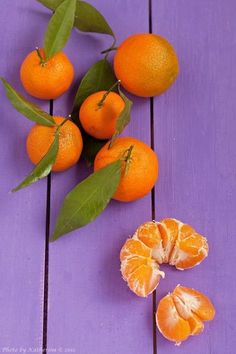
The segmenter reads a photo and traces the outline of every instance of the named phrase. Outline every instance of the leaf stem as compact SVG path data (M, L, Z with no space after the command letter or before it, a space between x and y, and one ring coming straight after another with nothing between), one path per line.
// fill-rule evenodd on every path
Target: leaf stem
M119 80L115 82L106 92L103 96L101 100L98 102L97 106L98 106L97 110L102 108L103 104L104 104L105 100L109 94L115 87L120 85L121 81L122 80Z
M35 48L35 49L40 60L40 63L43 67L46 63L46 62L42 56L38 47Z
M134 148L134 145L131 145L124 153L123 158L123 162L124 160L126 164L125 167L125 177L128 173L129 169L131 160L132 160L131 156L133 148Z
M115 46L116 42L116 38L114 36L114 40L111 46L110 48L109 46L109 48L102 51L101 54L105 54L105 58L107 58L108 55L111 51L116 50L119 48Z

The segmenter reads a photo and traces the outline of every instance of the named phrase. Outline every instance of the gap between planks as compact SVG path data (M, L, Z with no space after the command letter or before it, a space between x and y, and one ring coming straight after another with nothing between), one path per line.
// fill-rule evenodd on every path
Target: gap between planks
M47 350L47 338L48 316L48 290L49 268L49 248L50 226L50 221L51 199L51 173L50 173L47 178L46 202L46 208L45 231L45 245L44 268L44 284L43 307L43 336L42 349L42 353L45 353ZM53 115L53 100L50 100L49 105L49 111L50 115Z
M153 335L153 354L157 354L157 342L156 323L155 318L156 304L157 306L156 299L156 289L153 293L152 298L152 315ZM152 96L150 99L150 135L151 147L154 151L154 138L155 134L154 129L154 101ZM152 220L155 220L156 216L155 203L155 186L152 190L151 195L151 210ZM148 6L149 26L149 33L153 33L152 18L152 0L148 0Z

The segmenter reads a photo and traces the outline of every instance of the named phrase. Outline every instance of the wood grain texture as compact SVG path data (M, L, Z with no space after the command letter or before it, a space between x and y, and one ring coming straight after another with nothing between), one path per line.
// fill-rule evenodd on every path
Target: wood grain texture
M0 196L0 218L1 222L0 241L0 279L1 283L0 298L0 351L4 352L8 348L22 349L37 348L40 352L42 345L43 292L45 222L46 180L12 195L9 191L18 184L31 170L32 166L26 155L25 142L27 134L32 124L14 110L6 98L2 85L0 89L1 103L0 107L1 115L1 137L0 141L1 149L0 159L1 171ZM47 12L41 8L41 13L38 5L30 0L20 1L2 1L0 17L1 39L0 73L24 94L24 91L19 81L19 68L24 58L36 45L40 45L47 20ZM41 105L47 110L49 104L45 103Z
M222 354L220 353L234 354L236 345L235 328L236 304L235 296L236 286L236 279L233 273L235 256L236 196L236 122L235 118L236 108L235 92L236 84L236 69L235 65L236 45L235 1L228 0L223 3L219 0L211 1L158 0L153 2L153 31L167 37L177 50L180 60L181 73L175 85L166 94L155 100L155 146L160 158L160 178L156 190L157 218L172 216L191 224L208 238L210 247L209 257L198 267L192 270L182 272L167 269L166 280L161 283L157 295L157 301L179 283L198 289L209 295L216 307L217 314L214 322L206 324L204 333L197 337L193 337L179 348L169 343L159 333L157 339L158 354L167 353Z
M135 297L128 289L120 274L119 253L121 247L127 237L134 232L139 223L151 219L151 200L149 195L144 199L134 203L124 204L113 202L103 214L94 222L88 226L70 234L50 245L49 301L48 348L58 345L64 348L72 348L78 353L84 354L127 353L143 353L152 354L152 298L144 299ZM105 15L118 37L118 43L132 33L140 31L148 31L148 5L146 1L136 1L135 14L132 0L118 1L111 3L104 1L90 1ZM77 77L81 77L91 64L103 57L98 53L112 42L110 37L81 34L75 31L66 50L75 65ZM81 164L66 174L53 176L52 187L52 224L54 224L56 214L64 196L87 172ZM149 100L135 100L131 124L124 134L138 137L150 144ZM55 114L68 114L71 103L71 97L64 97L55 103Z

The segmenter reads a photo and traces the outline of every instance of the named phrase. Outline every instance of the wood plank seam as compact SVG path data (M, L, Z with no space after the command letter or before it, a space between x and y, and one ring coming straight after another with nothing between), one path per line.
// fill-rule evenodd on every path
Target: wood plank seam
M152 298L152 313L153 333L153 354L157 354L156 330L155 314L156 308L156 289L153 293ZM154 106L153 97L151 97L150 100L150 137L151 147L154 151ZM155 186L152 190L151 195L151 208L152 220L155 220L156 215L155 208ZM153 33L152 24L152 0L148 0L148 5L149 25L149 33Z
M43 334L42 353L45 353L47 350L47 336L48 314L48 289L49 267L49 245L50 231L51 199L51 173L50 173L47 178L47 184L46 205L46 212L45 233L45 248L44 269L44 289L43 310ZM49 111L50 115L53 115L53 100L49 100Z

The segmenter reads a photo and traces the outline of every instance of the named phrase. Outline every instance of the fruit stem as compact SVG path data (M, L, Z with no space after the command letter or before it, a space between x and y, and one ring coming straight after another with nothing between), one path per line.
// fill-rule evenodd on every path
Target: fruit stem
M106 54L105 59L106 59L108 55L111 51L119 49L117 48L119 47L115 47L116 42L116 38L114 38L114 40L111 46L110 48L109 46L109 48L102 51L101 54Z
M110 52L113 51L117 50L119 48L115 46L113 47L111 47L107 49L102 51L101 54L105 54Z
M132 151L134 147L132 144L124 153L124 155L123 160L124 160L126 164L125 169L125 176L127 175L129 170L131 159L131 157Z
M63 120L61 124L57 126L57 130L59 130L69 119L70 121L71 115L67 115L69 116Z
M105 100L109 94L115 87L120 85L121 80L119 80L115 82L106 92L103 96L101 100L99 101L97 105L99 107L96 109L101 109L105 101Z
M40 60L40 63L43 67L46 63L46 62L43 58L38 47L35 48L38 56Z

